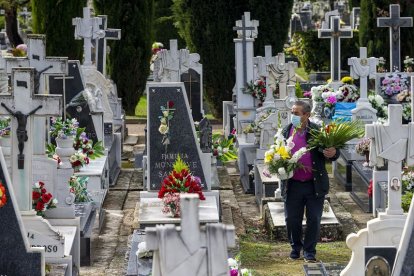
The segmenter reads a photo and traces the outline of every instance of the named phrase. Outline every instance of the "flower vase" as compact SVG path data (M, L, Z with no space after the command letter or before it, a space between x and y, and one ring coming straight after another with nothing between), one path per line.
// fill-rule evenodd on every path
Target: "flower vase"
M288 172L290 173L277 174L279 179L281 180L285 180L289 179L293 177L293 171Z
M75 173L81 172L80 171L81 166L76 166L74 167L73 168Z
M2 149L3 155L8 156L12 155L11 154L11 136L9 135L4 136L0 137L0 145Z
M56 153L60 158L62 162L62 163L59 168L72 168L71 164L69 160L70 156L75 153L76 150L73 148L74 138L75 137L68 137L64 139L62 138L57 138L55 139L56 143Z
M406 71L410 73L411 72L413 72L413 67L412 66L408 66L406 70Z
M335 110L335 106L329 106L325 105L325 107L323 109L324 117L328 119L332 119L333 115L334 117Z
M178 206L174 207L176 208L171 208L170 206L170 215L174 218L179 218L180 216L180 207Z

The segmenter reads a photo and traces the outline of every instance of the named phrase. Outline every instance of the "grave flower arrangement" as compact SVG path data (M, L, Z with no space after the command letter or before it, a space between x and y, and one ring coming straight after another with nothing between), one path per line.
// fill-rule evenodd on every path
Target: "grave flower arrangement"
M80 202L91 202L92 200L91 196L88 191L86 187L87 187L87 183L89 179L89 178L84 176L82 177L75 176L71 176L69 180L70 193L72 193L75 197L75 202L79 203Z
M382 94L383 92L385 96L391 97L396 94L398 94L409 89L408 84L407 76L405 73L401 73L397 71L392 73L385 76L381 83L382 84L381 88Z
M265 81L261 78L260 78L253 81L252 81L246 85L245 91L250 94L255 98L259 100L261 104L263 103L266 97L266 85Z
M374 92L368 96L368 99L371 104L373 108L377 110L377 117L386 119L388 118L387 111L387 107L382 96L379 95Z
M9 117L2 117L0 120L0 136L2 137L9 136L10 134L11 126L10 128L11 118Z
M70 156L69 160L72 166L72 167L75 171L76 172L80 170L80 168L89 164L89 160L88 156L80 151L76 152Z
M414 191L414 170L411 170L407 169L402 172L401 183L402 181L403 192L401 200L402 204L402 209L406 212L408 212L410 206Z
M269 150L265 152L264 162L266 166L269 173L276 175L282 180L287 179L293 176L293 171L298 168L303 166L298 161L307 151L306 147L303 147L294 153L292 153L292 150L295 145L293 142L293 135L287 139L284 138L282 134L282 128L279 128L275 136L275 140L273 145L271 145Z
M12 49L12 53L13 57L26 57L27 55L27 45L25 44L20 44L16 46L17 47Z
M359 121L342 121L334 120L328 124L322 123L321 129L311 129L310 132L311 139L309 140L308 144L310 148L318 148L323 149L332 147L339 148L343 148L348 141L355 138L359 138L363 137L365 132L363 124Z
M337 90L336 95L338 102L354 102L358 100L359 96L358 90L356 86L352 84L344 83L346 84L344 84L338 88L338 92ZM345 79L346 77L342 78Z
M35 183L34 184L32 190L32 205L36 212L38 216L44 216L44 212L48 209L56 208L58 202L57 199L54 199L51 193L48 193L44 186L44 182L39 181Z
M3 183L0 182L0 208L4 206L7 202L6 190L3 184Z
M380 57L378 60L377 72L382 73L384 73L386 71L385 67L386 63L386 59L385 61L384 57Z
M322 93L333 92L335 91L330 87L329 83L324 85L321 85L312 87L311 90L312 100L315 102L324 102L324 100L322 96Z
M328 107L332 107L336 104L337 100L337 94L334 92L325 92L323 93L322 94L323 102L326 104L324 105Z
M213 156L216 156L217 159L223 162L227 162L235 160L237 160L237 150L235 146L234 145L234 137L228 138L227 139L223 137L221 133L213 133L212 138L213 142L212 144Z
M75 136L76 135L79 124L75 118L63 120L61 117L57 117L59 118L52 118L52 124L50 130L50 135L56 138L66 139L66 138Z
M228 264L230 271L230 276L251 276L252 274L250 270L245 268L240 268L237 260L232 258L228 258Z
M102 140L95 143L87 137L85 132L85 128L79 128L78 127L77 132L75 137L73 146L75 150L79 151L84 154L90 159L94 159L100 157L104 155L104 151L105 149L102 144Z
M412 72L413 70L414 63L414 59L409 57L410 56L406 56L404 62L404 70L407 72Z
M199 195L200 200L206 200L202 191L201 180L198 176L193 176L190 170L188 165L183 161L179 155L178 156L173 165L173 169L168 176L163 179L162 183L161 188L158 194L158 198L162 199L164 206L162 210L163 213L171 213L175 217L180 217L180 200L179 193L195 193Z
M359 155L367 157L366 158L366 162L364 162L363 166L368 166L369 158L370 147L371 143L371 139L369 138L363 138L363 139L359 141L357 145L355 146L355 150Z

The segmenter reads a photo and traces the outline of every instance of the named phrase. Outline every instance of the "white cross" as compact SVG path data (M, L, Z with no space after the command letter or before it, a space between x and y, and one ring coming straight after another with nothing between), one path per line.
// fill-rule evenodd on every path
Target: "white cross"
M268 75L269 77L268 65L272 65L276 64L277 60L276 56L272 56L272 46L266 44L265 49L265 57L256 57L256 61L258 68L258 74L259 76L264 78L265 79L266 89L266 97L263 106L273 105L274 101L273 92L270 87L269 84Z
M105 33L103 30L100 30L99 25L102 24L102 18L96 17L91 18L90 11L89 7L83 7L83 18L76 17L72 19L72 23L75 27L75 39L79 40L82 39L84 40L84 60L83 65L88 66L92 65L91 53L92 45L92 40L104 37Z
M32 154L33 150L32 146L33 138L36 134L36 132L32 125L34 116L40 116L47 117L60 115L62 107L62 97L59 95L42 95L34 94L34 68L14 68L12 71L12 94L0 94L0 115L10 115L10 110L13 112L20 112L26 116L35 110L37 111L31 116L26 117L27 121L25 128L27 132L27 140L23 144L24 147L22 151L23 156L17 156L20 154L19 141L17 136L18 124L17 118L12 116L11 134L12 138L12 178L15 192L19 206L20 211L28 211L32 209ZM24 131L19 134L24 136ZM23 166L20 170L18 165ZM5 105L9 110L4 107Z
M269 64L267 67L269 72L273 72L269 76L269 78L274 80L279 87L279 98L284 99L287 95L287 85L295 84L295 71L294 71L297 66L297 62L290 62L286 63L284 53L278 53L276 64Z
M68 75L67 57L46 57L46 35L38 35L28 34L28 50L27 57L17 58L5 58L6 62L5 66L7 74L11 74L12 68L21 67L31 67L35 68L35 79L34 88L36 94L47 94L45 86L45 75Z
M318 29L318 38L329 38L331 41L331 77L332 83L339 82L341 79L341 62L340 45L341 47L340 38L353 38L353 33L352 29L344 29L340 28L340 16L332 16L330 19L330 28L322 29Z
M351 67L350 73L352 78L356 79L360 78L360 97L357 103L358 105L365 104L370 104L367 97L368 87L368 82L366 78L375 79L376 73L376 67L378 63L378 59L374 57L367 58L367 47L360 47L360 58L354 57L348 59L348 63Z
M401 207L401 192L402 188L401 181L401 177L402 161L406 158L407 148L407 141L409 137L408 129L409 129L408 125L402 125L402 106L398 104L390 104L388 107L388 111L389 117L387 123L383 125L379 124L373 124L365 125L365 136L372 139L371 146L371 151L375 150L377 156L388 160L388 206L386 210L386 215L400 215L404 213ZM400 188L397 190L391 188L391 181L396 178L400 184Z

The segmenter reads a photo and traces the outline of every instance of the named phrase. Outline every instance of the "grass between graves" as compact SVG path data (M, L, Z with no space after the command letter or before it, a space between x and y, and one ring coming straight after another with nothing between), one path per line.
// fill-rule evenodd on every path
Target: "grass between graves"
M147 99L146 95L142 95L137 105L136 106L135 111L135 115L139 118L147 118Z
M306 72L304 68L300 67L299 67L295 69L295 73L299 76L306 81L310 80L309 79L309 76L307 72Z
M303 266L304 262L303 259L295 260L289 260L290 246L287 242L277 242L255 241L246 236L240 239L240 250L239 255L241 266L251 269L254 275L258 276L295 275L304 275ZM349 262L351 255L351 250L348 249L344 241L338 241L340 242L319 243L317 246L317 258L325 263L331 263L346 264Z

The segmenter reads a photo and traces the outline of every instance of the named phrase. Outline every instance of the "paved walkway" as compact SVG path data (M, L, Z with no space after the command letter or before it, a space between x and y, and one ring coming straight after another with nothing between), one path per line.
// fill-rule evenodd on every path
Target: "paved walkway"
M142 169L122 169L117 185L111 188L104 202L104 207L106 214L104 225L100 233L95 229L92 239L92 265L87 267L81 267L80 275L125 275L131 235L133 231L134 214L139 198L139 191L143 190ZM261 217L253 195L245 194L242 189L237 168L234 162L218 169L221 186L220 192L222 211L222 222L235 225L237 236L249 234L266 237L266 235ZM370 214L363 213L341 186L331 179L331 204L338 218L344 227L343 234L344 239L347 234L365 226L367 220L372 218ZM137 145L124 146L125 154L125 160L131 160L133 149L142 149L144 141L144 124L139 124L127 125L130 135L138 136ZM221 129L218 125L214 129Z

